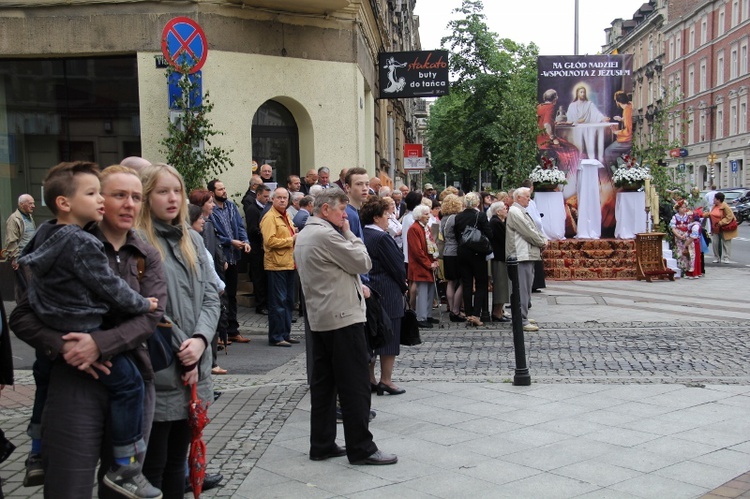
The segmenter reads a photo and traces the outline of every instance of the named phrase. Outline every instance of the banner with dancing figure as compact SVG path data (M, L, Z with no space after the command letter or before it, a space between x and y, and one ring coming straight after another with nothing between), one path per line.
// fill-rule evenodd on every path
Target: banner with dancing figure
M593 221L601 226L594 231L604 237L613 237L615 228L615 210L616 194L612 181L612 174L620 158L631 153L633 132L632 95L632 55L598 55L594 56L539 56L538 61L538 80L537 111L538 129L537 144L540 156L552 160L558 168L566 173L568 183L562 187L566 209L566 237L582 237L578 230L579 218L583 224ZM598 206L601 213L589 213Z

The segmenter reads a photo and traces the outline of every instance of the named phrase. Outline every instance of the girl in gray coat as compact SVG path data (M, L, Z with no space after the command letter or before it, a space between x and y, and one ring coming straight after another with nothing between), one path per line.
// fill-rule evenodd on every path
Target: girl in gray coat
M190 385L197 383L199 397L204 401L212 401L211 367L212 357L209 347L215 333L220 311L220 299L202 238L193 231L189 231L187 223L187 203L184 182L177 170L167 165L155 165L142 169L144 203L138 219L138 225L144 238L158 250L162 258L167 285L166 317L173 323L173 347L176 357L174 364L155 374L156 402L153 429L147 450L143 471L151 482L162 490L165 498L183 497L185 484L185 465L190 439L190 429L188 423L188 406L191 390Z

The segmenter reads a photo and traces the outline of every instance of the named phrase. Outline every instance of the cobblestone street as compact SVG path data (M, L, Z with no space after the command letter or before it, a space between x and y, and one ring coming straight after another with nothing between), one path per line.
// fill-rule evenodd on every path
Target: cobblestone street
M750 384L750 317L744 298L726 299L724 305L711 304L709 314L719 315L729 310L738 315L734 321L689 320L681 309L666 309L659 317L652 312L633 313L633 302L622 302L639 285L644 292L659 291L663 301L677 303L680 283L661 288L633 282L623 283L619 293L613 283L553 283L543 295L534 295L534 314L542 330L525 334L528 360L533 385L612 385L631 384L703 386L732 385L738 388ZM245 335L254 341L231 347L227 358L237 362L260 356L270 365L262 374L235 374L243 369L230 370L230 375L215 378L215 389L222 394L210 409L212 421L205 431L209 457L208 473L223 473L222 487L203 493L204 497L244 497L242 485L288 422L304 446L307 422L292 416L308 409L302 320L295 323L293 334L303 340L303 345L282 351L266 348L266 318L243 308L240 317ZM466 384L510 386L515 365L510 324L472 328L443 321L438 327L422 332L423 345L402 348L393 375L413 395L423 385L446 383L444 390L466 391ZM41 497L40 489L22 488L23 462L30 447L25 432L33 396L33 380L29 370L19 369L15 387L6 388L0 401L0 424L19 449L0 468L7 497ZM578 305L582 289L594 289L583 297L600 302L597 308ZM373 408L389 408L390 397L373 397ZM588 318L605 309L612 319L611 323ZM744 272L716 276L737 282L748 274ZM372 423L376 430L389 419L387 411ZM19 344L20 363L28 356ZM409 394L398 400L409 402ZM635 321L635 316L651 320ZM560 388L560 398L568 389Z

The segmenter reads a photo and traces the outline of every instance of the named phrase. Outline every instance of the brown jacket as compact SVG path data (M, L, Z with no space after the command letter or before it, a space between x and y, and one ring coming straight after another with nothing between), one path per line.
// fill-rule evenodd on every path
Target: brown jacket
M159 301L159 305L155 312L129 317L120 316L114 311L107 315L103 326L110 329L93 332L92 336L100 351L102 361L121 353L131 353L134 360L145 380L153 380L153 370L145 344L146 340L153 332L164 311L164 307L167 302L167 287L163 272L161 259L157 250L130 232L125 245L117 253L96 227L91 232L103 242L111 268L134 289L146 297L156 297ZM33 314L24 290L22 300L10 316L10 327L19 338L54 360L59 355L64 343L62 339L64 332L48 328ZM145 257L146 267L142 279L138 281L137 255Z
M721 217L719 218L714 215L711 215L712 233L718 233L721 227L731 222L735 217L731 209L726 202L722 202L719 208L721 211ZM730 240L736 238L738 235L738 229L731 231L721 231L721 234L724 240ZM714 212L715 207L710 211Z

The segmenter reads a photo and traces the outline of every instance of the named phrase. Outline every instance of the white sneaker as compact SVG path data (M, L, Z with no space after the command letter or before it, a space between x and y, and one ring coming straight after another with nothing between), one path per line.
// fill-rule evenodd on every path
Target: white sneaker
M722 262L724 264L731 264L735 263L735 262L728 259L723 259Z
M719 259L715 259L711 262L714 263L720 263L720 260Z
M538 322L534 319L528 318L528 322L532 324L536 324Z
M530 332L539 331L539 327L536 325L530 323L524 326L523 325L523 330L526 331Z

